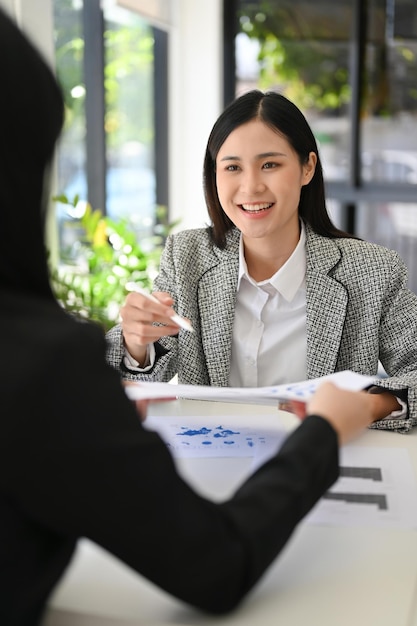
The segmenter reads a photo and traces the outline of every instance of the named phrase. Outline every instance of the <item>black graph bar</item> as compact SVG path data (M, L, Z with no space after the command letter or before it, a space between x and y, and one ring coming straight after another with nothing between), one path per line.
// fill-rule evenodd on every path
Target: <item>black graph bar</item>
M368 479L376 481L382 481L382 473L381 468L367 467L340 467L340 476L343 477L359 478Z
M323 497L323 499L344 501L348 503L365 504L373 504L377 505L378 509L383 510L388 510L388 506L386 496L383 494L367 494L349 493L331 492L327 492Z

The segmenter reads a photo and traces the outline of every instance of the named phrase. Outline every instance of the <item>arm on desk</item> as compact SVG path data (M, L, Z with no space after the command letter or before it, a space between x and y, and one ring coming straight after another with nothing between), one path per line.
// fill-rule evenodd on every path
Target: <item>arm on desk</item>
M67 388L69 375L76 376L71 395L67 393L60 412L54 411L48 422L48 438L29 414L25 423L25 439L19 438L19 459L13 458L13 467L17 467L14 497L29 520L36 520L33 532L50 533L53 538L48 549L55 550L56 542L71 543L78 537L87 537L110 552L156 585L183 601L209 612L220 613L233 609L253 587L284 546L299 522L338 477L338 449L336 432L329 422L320 417L310 416L290 435L278 453L248 479L227 502L217 503L201 496L178 474L173 458L157 434L144 428L120 384L119 378L86 343L82 332L77 332L78 342L71 334L60 347L68 356L54 387L60 399ZM52 557L41 573L45 587L56 579L58 567ZM30 468L31 481L27 480L27 471L23 468ZM13 575L7 581L13 587ZM349 405L340 411L351 411ZM62 568L68 562L62 557ZM16 580L20 570L16 564Z

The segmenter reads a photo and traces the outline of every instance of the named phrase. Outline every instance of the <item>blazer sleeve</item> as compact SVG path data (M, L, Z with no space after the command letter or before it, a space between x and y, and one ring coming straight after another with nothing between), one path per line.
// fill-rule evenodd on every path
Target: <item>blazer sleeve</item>
M378 381L377 385L400 395L408 404L408 417L404 419L394 419L386 418L372 424L371 428L394 430L403 433L409 432L417 423L417 296L407 288L407 270L404 263L396 252L391 251L390 260L391 266L383 304L380 328L380 360L388 376Z

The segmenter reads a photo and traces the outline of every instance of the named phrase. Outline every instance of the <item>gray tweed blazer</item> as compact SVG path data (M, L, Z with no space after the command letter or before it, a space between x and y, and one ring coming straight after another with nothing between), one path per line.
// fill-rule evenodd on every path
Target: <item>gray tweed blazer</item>
M307 256L306 287L307 378L313 378L344 370L351 370L368 375L377 375L379 359L389 376L379 381L378 385L394 391L408 389L409 418L405 420L380 420L375 427L406 432L417 423L417 296L406 287L407 269L396 252L371 243L348 238L332 239L317 235L306 225L306 252ZM191 320L195 333L180 330L178 336L162 338L157 345L157 359L151 372L140 374L127 370L123 363L123 341L120 324L107 333L109 363L120 372L125 379L168 381L177 373L179 383L219 386L228 386L231 345L239 261L239 232L235 229L228 233L226 249L221 250L213 246L207 229L195 229L180 232L168 238L161 261L159 274L155 281L154 290L169 292L173 298L175 311Z

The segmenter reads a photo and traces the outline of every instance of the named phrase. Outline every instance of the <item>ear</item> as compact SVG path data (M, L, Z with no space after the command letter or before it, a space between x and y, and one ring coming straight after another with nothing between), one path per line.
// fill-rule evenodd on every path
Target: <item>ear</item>
M303 166L302 185L305 186L310 182L314 175L317 162L317 156L315 152L310 152L309 157L307 163Z

